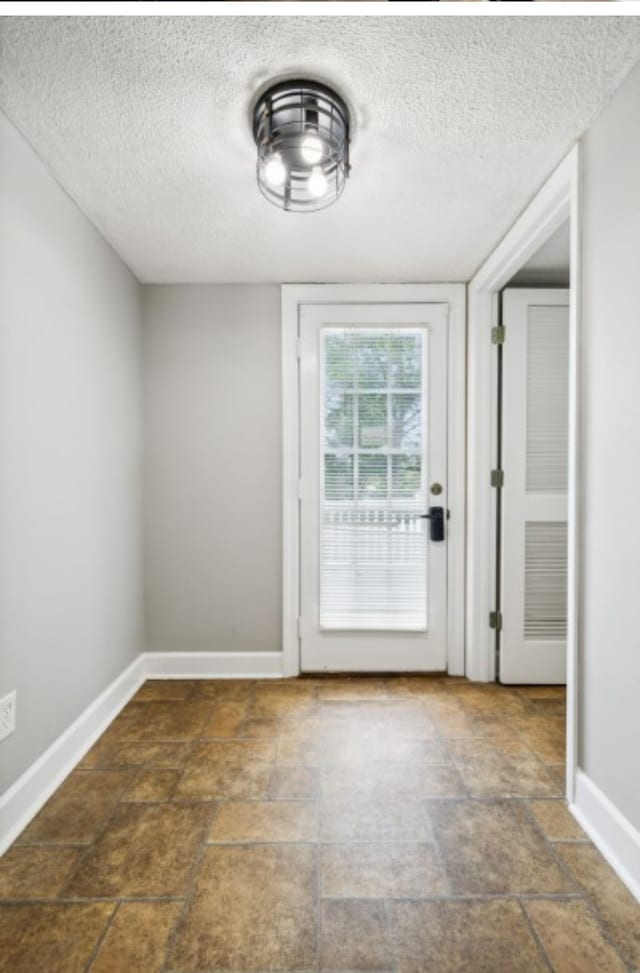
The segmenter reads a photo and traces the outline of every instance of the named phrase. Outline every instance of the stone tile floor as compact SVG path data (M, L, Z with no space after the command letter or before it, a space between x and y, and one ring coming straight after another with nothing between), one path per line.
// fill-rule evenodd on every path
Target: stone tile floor
M0 861L0 972L9 973L200 973L207 971L366 971L380 973L621 973L640 969L640 908L569 814L564 803L564 692L554 687L507 688L442 677L352 677L282 681L148 681Z

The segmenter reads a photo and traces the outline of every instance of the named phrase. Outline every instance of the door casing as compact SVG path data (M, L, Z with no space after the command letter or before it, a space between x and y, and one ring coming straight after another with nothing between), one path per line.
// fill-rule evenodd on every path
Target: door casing
M294 676L300 673L299 619L300 615L300 468L299 306L305 304L356 304L445 303L449 305L448 472L451 519L449 523L447 580L448 598L448 670L451 675L463 675L465 670L465 556L466 514L465 464L466 442L466 285L457 283L447 284L377 284L363 285L339 284L283 285L282 292L283 528L283 676Z
M496 357L492 352L491 329L498 321L498 294L514 275L566 220L570 220L570 324L568 538L567 727L566 796L570 803L574 801L578 748L577 673L579 636L578 621L580 578L579 540L579 357L581 273L580 176L580 145L576 144L543 186L501 242L477 272L468 287L468 318L469 324L467 502L466 675L475 681L494 681L496 669L494 632L489 628L488 618L495 605L496 520L494 491L491 486L489 473L495 462L497 444Z

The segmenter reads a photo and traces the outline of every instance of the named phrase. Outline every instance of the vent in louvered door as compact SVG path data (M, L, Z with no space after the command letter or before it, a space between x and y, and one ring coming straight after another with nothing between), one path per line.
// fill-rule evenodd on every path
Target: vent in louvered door
M527 408L526 431L526 489L528 493L565 494L567 490L568 452L568 389L569 361L567 312L565 308L532 306L528 308L527 331Z
M525 529L525 592L524 633L525 639L542 640L566 640L567 624L567 524L560 522L527 522Z

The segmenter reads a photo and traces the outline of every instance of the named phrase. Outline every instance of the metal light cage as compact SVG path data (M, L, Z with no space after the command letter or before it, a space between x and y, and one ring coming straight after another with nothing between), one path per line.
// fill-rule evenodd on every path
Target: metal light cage
M299 212L317 211L331 205L342 193L349 170L349 113L346 105L340 96L328 86L312 81L292 80L275 84L260 96L255 105L253 116L253 134L258 149L257 179L260 190L268 200L286 211ZM268 164L278 177L276 181L268 179Z

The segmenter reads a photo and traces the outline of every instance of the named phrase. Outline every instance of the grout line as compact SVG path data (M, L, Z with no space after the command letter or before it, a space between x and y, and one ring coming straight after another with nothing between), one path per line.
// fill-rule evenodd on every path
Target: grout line
M179 776L175 783L172 794L171 803L178 803L176 796L178 790L183 780L197 741L195 738L187 742L185 759L181 768L179 768ZM210 718L211 711L210 710L206 719Z
M103 944L119 910L120 906L118 902L113 910L101 934L98 938L96 945L88 958L84 968L85 973L90 973L90 970L98 956Z
M90 843L84 846L84 852L80 854L78 860L71 870L65 882L62 887L61 894L69 887L76 875L81 869L93 849L102 838L120 809L122 804L122 797L135 776L133 772L128 772L129 779L121 794L115 802L110 814L108 814L103 822L102 827L96 830ZM123 774L128 773L123 771Z
M622 963L631 969L632 965L631 956L627 961L627 957L623 949L609 931L608 926L598 908L597 904L586 887L570 872L571 876L574 880L580 892L580 897L591 916L594 920L603 938L612 948ZM561 842L564 844L585 844L594 847L590 841L582 842Z
M315 871L314 894L314 906L316 919L315 926L315 931L314 954L315 959L314 968L320 970L321 951L323 939L322 892L322 872L321 851L320 847L317 843L314 850L314 867Z
M82 905L96 903L111 903L115 904L130 903L180 902L184 900L184 896L149 896L140 895L136 896L89 896L85 897L71 896L52 898L12 898L0 899L0 906L37 905Z
M76 849L80 851L85 850L91 846L92 842L88 843L53 841L23 841L18 838L12 844L5 854L11 849L16 850L24 848L39 848L62 849L69 848Z
M395 930L391 914L392 901L387 898L383 898L382 903L384 912L389 956L392 962L394 973L399 969L399 956L396 947L396 941Z
M416 903L425 902L479 902L500 900L519 901L523 898L527 900L562 901L584 901L584 895L578 892L572 893L526 893L502 891L504 892L426 894L421 896L407 896L397 895L385 896L390 902ZM369 896L351 894L343 895L334 894L323 896L323 900L350 900L357 899L369 901L380 900L382 896Z
M552 893L488 892L486 893L450 893L401 896L381 896L320 894L320 901L380 901L384 898L390 902L418 903L423 902L467 902L502 900L517 901L583 901L591 905L587 896L582 892ZM26 905L81 905L101 903L150 903L187 902L186 894L173 896L123 896L101 897L97 896L79 897L4 899L0 900L0 906L14 907ZM282 847L301 847L295 843L283 843ZM202 854L207 850L207 846L202 846ZM308 843L309 847L313 847L312 843Z
M604 940L612 947L615 953L624 965L628 965L629 969L633 967L631 955L628 957L619 944L613 937L609 931L607 926L595 903L585 889L585 893L584 898L585 906L593 919Z
M542 828L536 819L527 801L522 801L525 814L534 830L543 841L561 874L565 879L569 880L574 887L579 886L574 876L568 867L562 860L558 854L553 842L547 837Z
M528 927L539 952L547 966L549 970L554 971L555 968L548 954L522 901L519 901L518 903L525 922Z
M575 845L588 845L592 843L585 834L585 838L569 839L560 839L548 838L549 843L554 846Z
M190 906L195 886L196 879L201 867L207 847L206 838L219 811L219 804L216 804L204 830L205 838L201 843L194 857L185 886L183 898L184 902L183 907L175 921L174 926L165 946L164 961L161 968L161 973L166 970L169 959L173 952L178 935L184 924L188 910Z
M428 804L425 808L425 812L431 831L432 839L435 849L436 858L445 883L445 886L449 894L451 894L451 882L449 873L446 867L444 854L438 839L432 816Z

